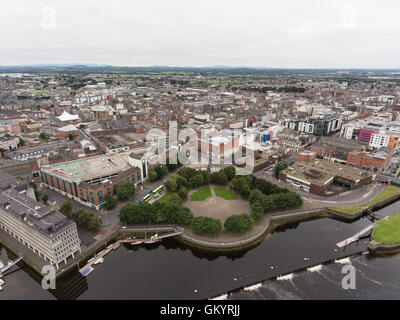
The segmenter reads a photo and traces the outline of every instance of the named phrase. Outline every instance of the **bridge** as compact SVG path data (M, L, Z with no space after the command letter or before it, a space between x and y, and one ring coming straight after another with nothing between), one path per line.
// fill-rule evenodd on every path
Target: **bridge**
M7 265L0 269L0 277L7 271L20 261L22 260L22 257L20 257L14 261L10 261Z
M159 236L157 235L150 238L153 240L160 240L166 238L171 237L182 234L184 230L183 228L179 228L179 230L175 232L172 233Z
M377 222L373 223L375 224L370 225L363 229L359 232L349 238L338 243L336 245L340 248L344 247L352 243L357 241L361 238L365 237L366 236L370 234L368 232L374 228L376 226ZM388 218L387 216L381 219L387 220Z

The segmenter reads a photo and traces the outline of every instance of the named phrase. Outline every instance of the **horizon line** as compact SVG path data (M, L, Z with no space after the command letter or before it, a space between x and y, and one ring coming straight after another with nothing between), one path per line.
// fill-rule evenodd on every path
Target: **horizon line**
M259 69L266 70L270 69L295 70L343 70L396 70L400 71L400 67L387 67L383 68L377 67L276 67L254 66L240 66L224 65L202 66L182 66L160 65L135 66L121 65L104 64L86 63L50 63L48 64L26 64L4 65L0 65L0 68L13 68L30 67L34 68L43 67L67 67L82 66L90 68L91 67L101 67L124 68L169 68L174 69L188 68L203 69L207 68L218 69L223 68L238 69L242 68L251 69Z

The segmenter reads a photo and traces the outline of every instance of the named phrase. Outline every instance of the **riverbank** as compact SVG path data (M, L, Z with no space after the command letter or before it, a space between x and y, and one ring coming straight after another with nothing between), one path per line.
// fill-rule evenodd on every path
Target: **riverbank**
M393 202L400 199L400 188L395 186L389 185L377 196L373 199L364 204L357 205L353 206L337 206L329 207L328 209L339 214L343 216L347 215L351 217L357 217L371 210L371 211L376 210Z
M266 215L262 221L247 233L240 235L227 234L221 237L213 237L195 234L191 229L185 229L184 234L174 237L180 242L189 247L193 247L201 250L221 253L234 252L250 249L258 245L266 239L276 228L283 227L288 224L309 220L327 217L333 219L344 221L351 221L359 219L363 214L370 210L376 210L384 207L400 199L400 194L396 194L380 201L375 201L371 205L351 214L334 210L330 208L308 205L311 209L293 210L286 212L278 212ZM119 223L117 222L102 229L100 233L96 236L96 241L90 246L83 249L81 254L77 254L74 259L71 259L57 271L57 277L62 277L67 274L82 267L86 261L92 257L98 252L114 241L130 235L141 235L152 232L157 233L175 230L176 232L176 227L167 227L163 225L141 226L135 226L134 230L130 229L122 229ZM0 242L9 250L17 256L23 254L25 264L29 266L31 269L40 274L43 266L49 264L39 257L6 233L0 233ZM382 251L389 252L400 251L400 243L382 244L372 240L370 246L371 251L377 253Z
M369 244L369 250L373 253L377 255L384 254L388 254L400 252L400 212L390 217L386 220L380 220L374 228L371 236L371 240Z

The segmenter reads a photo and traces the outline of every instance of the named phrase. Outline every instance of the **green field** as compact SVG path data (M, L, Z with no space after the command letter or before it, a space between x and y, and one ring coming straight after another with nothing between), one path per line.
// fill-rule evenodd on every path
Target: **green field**
M215 195L222 198L226 200L237 200L238 198L234 193L227 189L218 187L214 187Z
M192 194L191 199L191 201L204 201L206 198L211 197L211 191L209 187L205 187L205 188L200 189Z
M378 223L377 227L374 228L373 233L373 237L375 241L385 243L391 243L400 242L400 213L397 213L389 218L388 220L383 220L379 222Z
M157 202L164 203L168 203L170 201L170 197L174 194L176 193L169 192L163 196L159 199L158 198Z
M367 203L361 205L355 206L346 206L330 207L330 209L342 212L344 213L353 214L360 211L361 210L365 207L368 207L377 203L385 200L395 195L400 193L400 188L399 188L395 186L389 185L379 195Z

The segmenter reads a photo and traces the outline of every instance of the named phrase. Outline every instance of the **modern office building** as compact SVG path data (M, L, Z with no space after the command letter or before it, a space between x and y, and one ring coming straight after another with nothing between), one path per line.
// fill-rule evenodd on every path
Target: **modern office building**
M312 134L318 136L327 136L332 134L340 130L342 125L342 116L339 114L333 114L331 115L327 115L320 117L309 118L305 120L286 120L280 121L280 125L282 125L288 128L299 132L303 132L308 134Z
M36 254L58 268L61 262L66 263L68 258L81 251L80 242L77 231L76 224L59 212L43 204L36 201L29 196L28 185L5 173L0 173L0 230L8 233Z
M104 204L104 199L107 194L115 195L118 184L122 181L130 182L136 186L140 183L147 179L148 173L147 160L141 155L129 152L124 153L110 154L97 156L71 161L48 165L41 167L41 175L42 181L45 186L62 194L67 197L77 201L96 210L103 208Z

